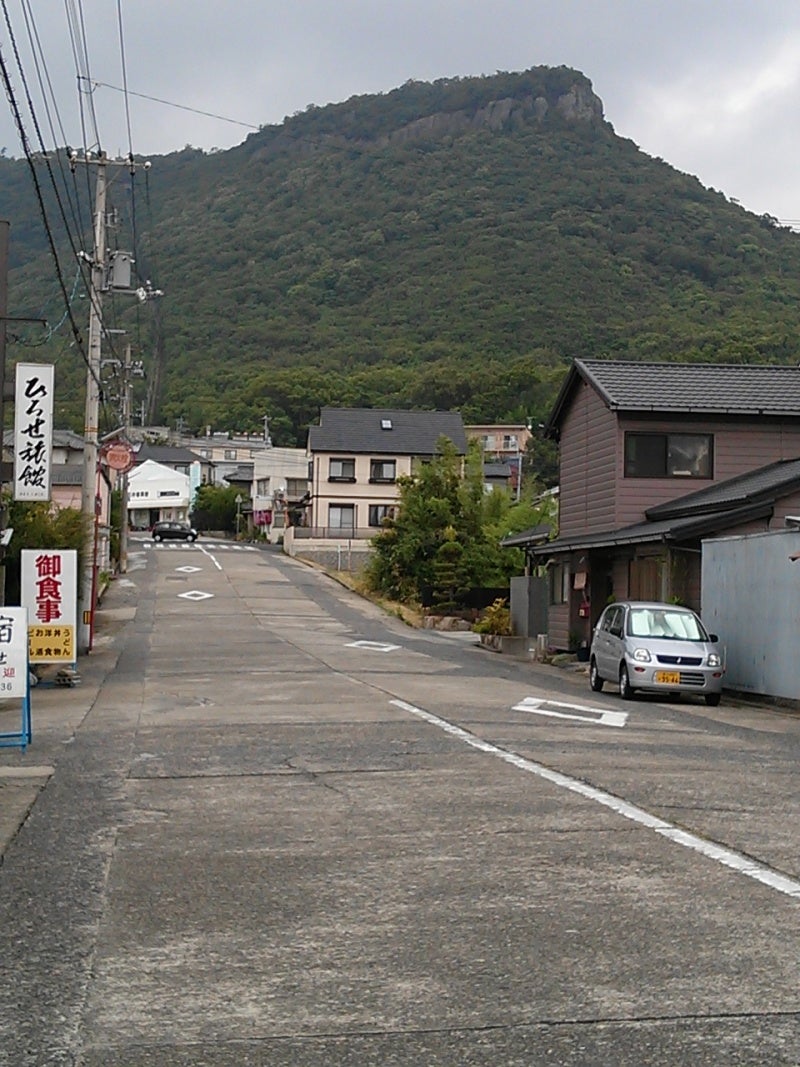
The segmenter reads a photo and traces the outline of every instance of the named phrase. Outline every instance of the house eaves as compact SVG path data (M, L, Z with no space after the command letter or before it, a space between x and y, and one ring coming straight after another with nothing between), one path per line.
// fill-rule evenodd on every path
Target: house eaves
M599 549L638 544L657 543L668 543L679 544L750 522L770 518L774 510L774 500L765 500L758 503L711 514L697 515L681 519L640 523L612 531L570 538L558 538L544 545L530 546L530 552L536 556L587 549Z
M779 461L671 501L648 508L645 513L648 520L675 519L692 515L710 514L755 504L762 500L775 500L800 490L800 459Z
M501 547L514 547L527 548L547 542L552 532L552 527L548 524L541 524L515 534L506 535L500 542Z

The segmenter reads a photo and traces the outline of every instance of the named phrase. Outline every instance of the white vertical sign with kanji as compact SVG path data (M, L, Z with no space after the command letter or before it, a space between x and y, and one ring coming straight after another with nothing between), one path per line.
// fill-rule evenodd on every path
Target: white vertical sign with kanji
M29 649L30 663L66 662L76 662L77 582L77 554L75 550L21 550L21 602L28 612Z
M0 698L28 698L28 677L27 610L22 607L0 607Z
M15 399L14 458L14 499L20 501L50 500L51 467L53 423L54 369L53 364L34 364L18 363L16 367Z

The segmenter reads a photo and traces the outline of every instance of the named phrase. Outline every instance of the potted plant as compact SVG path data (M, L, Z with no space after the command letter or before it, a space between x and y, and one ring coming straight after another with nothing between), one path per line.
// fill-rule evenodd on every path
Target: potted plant
M490 606L485 609L480 619L473 625L473 630L480 634L480 641L482 645L495 651L522 654L527 650L528 638L513 635L510 612L506 598L497 598Z

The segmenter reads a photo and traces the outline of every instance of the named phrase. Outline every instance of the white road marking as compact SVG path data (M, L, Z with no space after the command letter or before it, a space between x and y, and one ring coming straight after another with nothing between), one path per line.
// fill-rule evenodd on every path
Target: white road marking
M628 713L623 711L617 711L571 704L548 699L526 697L518 704L514 705L513 710L533 713L556 718L578 721L594 725L603 725L615 727L624 727L627 721ZM551 708L566 708L573 712L581 712L582 714L567 713L551 710Z
M201 568L189 565L180 567L176 568L177 572L188 574L197 573L201 572Z
M363 640L348 643L345 647L361 648L386 653L391 651L398 650L400 646L392 644Z
M642 809L604 791L518 755L504 750L431 713L400 700L394 699L389 702L464 742L471 747L494 756L519 769L537 776L606 807L625 818L648 828L674 842L690 849L788 896L800 899L800 883L717 843L701 838L657 817Z
M214 594L209 593L197 590L193 590L184 593L178 594L179 598L195 601L201 601L206 599L213 598Z
M200 549L207 548L219 550L242 552L257 552L258 548L254 545L239 545L223 542L206 542L202 543L186 541L156 542L141 540L135 542L147 550L167 551Z
M216 558L208 551L207 551L205 546L201 545L197 545L197 548L206 556L210 559L213 564L218 570L222 570L222 566Z

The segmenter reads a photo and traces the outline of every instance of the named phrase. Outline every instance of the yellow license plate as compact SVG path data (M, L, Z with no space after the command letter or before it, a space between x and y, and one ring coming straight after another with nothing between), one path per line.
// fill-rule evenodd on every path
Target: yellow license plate
M680 672L664 671L656 671L654 677L656 683L668 685L680 685Z

